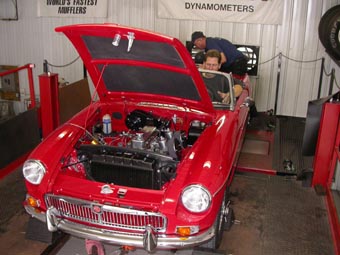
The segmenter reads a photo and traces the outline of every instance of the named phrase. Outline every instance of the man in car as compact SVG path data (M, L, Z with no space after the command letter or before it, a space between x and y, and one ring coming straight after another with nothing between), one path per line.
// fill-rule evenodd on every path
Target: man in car
M221 38L206 37L201 31L197 31L192 33L191 40L195 47L199 49L207 51L211 49L214 49L219 51L221 55L221 65L219 70L223 72L231 72L238 75L244 75L247 71L247 64L248 60L246 56L241 52L229 41L225 39Z
M202 76L212 101L214 101L226 103L230 103L230 97L228 80L224 77L225 76L202 72ZM208 50L204 57L202 68L206 70L218 71L221 66L221 55L219 51L214 49L212 50ZM236 98L240 96L242 92L243 88L241 87L242 82L234 79L234 95Z

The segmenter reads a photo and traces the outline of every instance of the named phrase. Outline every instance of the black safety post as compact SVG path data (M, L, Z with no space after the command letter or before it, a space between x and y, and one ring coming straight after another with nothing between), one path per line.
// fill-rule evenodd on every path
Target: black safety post
M44 60L43 65L43 73L48 73L48 64L47 60Z
M278 63L277 80L276 90L275 99L274 111L274 115L276 115L277 109L277 105L279 89L280 81L281 64L282 58L282 53L280 52L279 54Z
M321 91L322 83L323 76L324 66L325 59L323 56L321 63L320 75L319 82L318 94L317 99L319 99L321 95Z
M331 76L330 82L328 95L331 95L333 90L334 81L335 77L335 69L333 68L332 67Z

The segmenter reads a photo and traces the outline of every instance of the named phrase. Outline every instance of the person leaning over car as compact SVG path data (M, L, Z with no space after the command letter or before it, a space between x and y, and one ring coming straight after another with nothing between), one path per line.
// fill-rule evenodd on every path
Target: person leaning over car
M224 76L220 75L216 75L211 73L204 73L203 71L202 76L205 84L212 101L216 101L226 103L230 103L230 97L228 80ZM221 55L219 51L214 49L212 50L208 50L204 56L202 68L206 70L218 71L221 66ZM236 98L240 96L243 90L242 85L241 87L242 82L238 80L234 79L234 95Z
M229 41L225 39L216 37L217 38L210 37L206 37L201 31L197 31L192 33L191 40L195 47L199 49L207 51L211 49L217 49L221 54L221 64L220 71L225 72L231 72L238 75L244 75L247 71L247 64L248 60L246 56L241 52Z

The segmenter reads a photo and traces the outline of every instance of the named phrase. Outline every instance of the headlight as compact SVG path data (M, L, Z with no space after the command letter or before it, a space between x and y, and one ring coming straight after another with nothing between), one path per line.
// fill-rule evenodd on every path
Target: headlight
M41 181L46 171L45 168L41 162L36 160L28 160L24 163L23 168L23 174L26 180L31 183L34 184L40 184Z
M198 213L206 211L209 207L211 203L211 196L209 192L203 187L199 185L192 185L187 187L186 187L182 193L181 200L183 204L186 209L192 212Z

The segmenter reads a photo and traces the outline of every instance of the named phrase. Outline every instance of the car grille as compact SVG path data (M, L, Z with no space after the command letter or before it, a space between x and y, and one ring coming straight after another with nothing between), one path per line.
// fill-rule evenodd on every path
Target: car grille
M72 198L52 195L46 195L45 199L48 208L52 206L58 210L61 218L92 224L98 225L101 227L141 232L145 230L146 226L151 225L156 232L164 232L166 227L166 217L158 213L149 212L111 206Z

